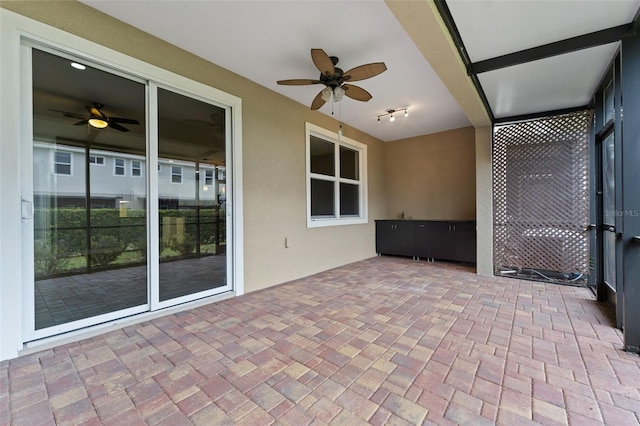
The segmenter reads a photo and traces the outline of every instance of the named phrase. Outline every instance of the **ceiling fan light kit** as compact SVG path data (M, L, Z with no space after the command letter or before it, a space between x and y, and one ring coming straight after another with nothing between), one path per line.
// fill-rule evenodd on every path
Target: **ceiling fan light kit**
M122 132L127 132L130 130L120 124L125 124L140 125L139 121L134 119L118 117L109 117L100 110L105 106L100 103L94 102L91 106L87 105L86 108L89 113L89 118L75 113L64 111L55 110L51 109L50 111L62 113L66 117L79 119L82 120L73 124L77 126L87 124L98 129L103 129L109 127Z
M397 113L403 112L405 118L408 117L408 107L405 108L389 109L386 110L386 112L377 116L377 122L380 123L381 121L381 117L385 117L385 116L389 115L389 121L392 122L396 120L394 114L399 114Z
M100 118L92 118L88 120L88 124L92 126L93 127L100 129L106 128L108 126L108 122Z
M329 56L321 49L311 49L311 55L313 63L320 72L320 76L318 80L308 79L301 79L279 80L276 84L285 85L307 85L322 84L326 86L318 93L312 102L311 107L312 110L317 110L333 98L333 102L339 102L345 96L359 101L366 102L372 98L371 94L358 86L346 83L348 82L359 81L373 77L387 70L386 65L382 62L366 64L351 69L345 72L340 68L336 67L339 60L336 56Z

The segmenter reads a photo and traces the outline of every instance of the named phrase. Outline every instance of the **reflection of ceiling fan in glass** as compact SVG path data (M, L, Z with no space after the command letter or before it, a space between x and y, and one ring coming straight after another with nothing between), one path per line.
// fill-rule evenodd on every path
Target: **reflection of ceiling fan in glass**
M83 125L88 124L95 128L102 129L109 127L122 132L126 132L130 131L119 123L139 125L140 123L135 119L115 117L109 117L100 110L105 106L99 103L94 102L91 106L85 106L90 115L89 117L78 114L64 111L52 110L51 111L63 113L65 117L73 118L81 120L73 125Z
M346 82L359 81L373 77L387 70L386 65L382 62L366 64L351 69L345 72L336 66L339 60L334 56L330 57L321 49L311 49L312 61L321 73L318 80L308 79L301 79L279 80L276 84L285 85L303 85L324 84L326 87L317 94L311 105L311 110L317 110L333 97L334 101L339 101L345 95L353 99L365 102L371 99L372 95L364 89Z

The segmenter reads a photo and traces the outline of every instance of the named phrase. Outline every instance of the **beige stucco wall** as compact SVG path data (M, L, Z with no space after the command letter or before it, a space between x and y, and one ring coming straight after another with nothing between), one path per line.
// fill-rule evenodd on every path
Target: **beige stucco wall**
M446 219L459 220L475 220L475 193L476 189L475 154L475 138L473 126L449 131L385 143L385 178L386 218L400 218L403 211L406 218L438 220Z
M244 251L245 292L253 291L375 255L373 219L384 215L383 177L383 144L378 140L348 127L344 128L344 136L368 145L368 172L369 224L310 229L306 229L305 158L305 121L337 132L337 124L335 120L252 82L75 1L13 2L0 2L0 6L178 74L229 93L242 99L243 107ZM289 249L283 244L286 237L289 242Z

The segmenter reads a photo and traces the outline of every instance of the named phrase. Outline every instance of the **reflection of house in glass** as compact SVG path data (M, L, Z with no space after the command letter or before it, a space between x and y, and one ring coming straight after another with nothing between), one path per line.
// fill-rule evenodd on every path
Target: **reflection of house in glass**
M144 264L147 255L146 192L147 173L145 157L133 154L81 147L83 143L58 145L34 141L34 216L36 277L44 279L49 277L122 267L126 265ZM224 253L225 237L224 196L225 192L224 167L178 160L158 159L159 242L161 262L189 257Z
M34 203L36 207L85 207L87 186L90 188L91 208L113 208L132 209L145 209L146 199L142 194L146 194L146 164L144 156L92 149L88 153L89 182L87 182L87 166L86 151L84 147L35 142L33 151L34 159ZM213 208L223 199L226 191L224 180L226 167L178 160L158 159L158 192L160 209L171 209L192 208L196 206Z
M33 142L34 175L34 253L36 284L36 330L146 303L146 268L148 252L147 217L147 164L144 156L132 152L110 151L106 145L103 149L88 149L89 142L75 141L63 144ZM160 286L159 299L163 301L204 291L224 285L226 281L226 227L224 211L225 187L225 167L174 159L159 158L157 174L159 234ZM101 293L108 293L117 297L100 298Z

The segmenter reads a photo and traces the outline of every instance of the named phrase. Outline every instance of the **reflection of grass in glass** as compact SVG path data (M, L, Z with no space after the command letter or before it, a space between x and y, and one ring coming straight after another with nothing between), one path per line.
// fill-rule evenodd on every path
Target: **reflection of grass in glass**
M116 265L139 264L145 262L145 255L135 249L131 251L124 252L119 256L109 265ZM64 268L57 271L60 273L67 273L77 271L80 273L86 272L86 256L74 256L68 258ZM97 265L93 265L94 268L99 266Z
M175 251L170 248L165 248L160 254L160 258L163 259L168 258L181 256L180 255L177 251Z
M112 263L120 265L125 264L133 263L137 264L145 261L146 255L136 250L134 251L127 251L123 253Z
M211 243L207 244L201 244L200 249L202 254L203 253L215 253L215 245L214 243Z
M132 250L124 252L109 265L116 265L121 266L129 264L133 264L138 265L145 262L146 255L138 250ZM59 273L69 273L73 272L84 273L86 272L86 256L73 256L66 259L64 267L57 271ZM180 253L169 248L165 248L160 254L160 259L166 259L182 257ZM201 244L201 254L216 254L216 246L213 242L208 244ZM46 274L40 274L36 271L38 275L46 276ZM94 269L98 267L98 265L94 265Z
M177 251L170 248L165 248L160 254L160 259L164 259L176 257L180 257L183 255ZM200 254L216 254L216 245L213 243L209 243L207 244L200 244Z

